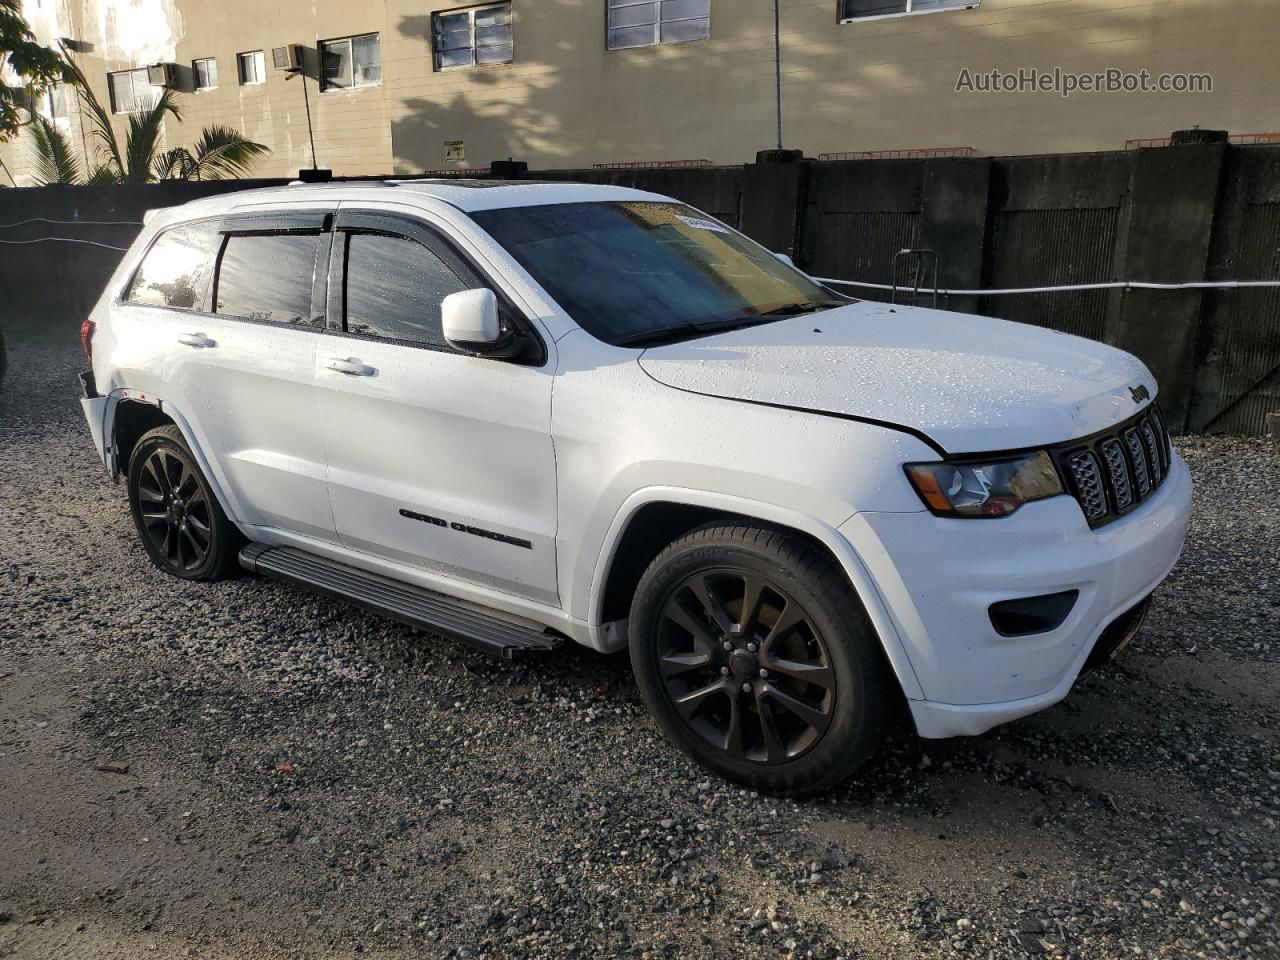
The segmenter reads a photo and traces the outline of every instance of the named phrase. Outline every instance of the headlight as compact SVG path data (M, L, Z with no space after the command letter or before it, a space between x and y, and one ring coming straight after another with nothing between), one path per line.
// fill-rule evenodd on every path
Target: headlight
M1062 494L1063 487L1052 459L1045 450L1011 459L988 462L935 462L904 465L907 475L919 495L933 513L946 516L973 517L996 517L1011 514L1025 502Z

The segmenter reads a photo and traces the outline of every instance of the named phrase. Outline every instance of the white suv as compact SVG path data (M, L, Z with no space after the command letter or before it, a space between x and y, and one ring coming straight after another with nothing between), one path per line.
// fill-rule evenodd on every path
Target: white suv
M85 415L112 475L124 474L140 539L157 567L182 578L211 581L240 567L314 588L500 654L551 649L564 637L606 653L628 647L641 692L673 741L723 776L768 792L813 793L845 777L870 755L893 708L904 699L922 737L974 734L1060 701L1086 665L1111 654L1136 631L1150 595L1177 560L1192 496L1188 470L1170 447L1149 371L1134 357L1091 341L1001 320L851 300L818 283L716 219L666 197L620 188L567 184L425 181L294 186L226 195L155 213L85 323Z

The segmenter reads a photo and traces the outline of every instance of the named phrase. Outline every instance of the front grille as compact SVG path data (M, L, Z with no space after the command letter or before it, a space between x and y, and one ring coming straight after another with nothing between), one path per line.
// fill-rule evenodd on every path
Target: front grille
M1168 474L1171 458L1171 449L1166 426L1157 407L1153 404L1132 419L1096 436L1050 449L1090 526L1097 527L1106 524L1132 510L1155 492Z

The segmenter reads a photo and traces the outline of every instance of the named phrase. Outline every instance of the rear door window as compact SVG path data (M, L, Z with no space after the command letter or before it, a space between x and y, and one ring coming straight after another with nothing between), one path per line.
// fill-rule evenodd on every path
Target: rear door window
M173 227L161 234L148 250L128 286L124 298L128 302L149 305L194 309L204 309L209 280L219 238L217 221L209 221Z
M344 313L346 332L441 347L449 347L442 333L441 304L446 296L470 288L441 258L420 243L402 236L357 232L347 234Z
M323 324L323 317L312 313L312 294L319 233L283 233L279 234L229 234L219 264L216 285L216 312L227 316L280 324L318 326Z

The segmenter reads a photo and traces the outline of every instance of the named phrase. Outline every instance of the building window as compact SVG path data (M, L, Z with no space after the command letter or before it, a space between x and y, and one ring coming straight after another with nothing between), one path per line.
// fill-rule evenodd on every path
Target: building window
M840 22L846 22L871 18L926 13L944 10L971 9L979 6L980 0L838 0Z
M147 68L108 73L108 87L113 113L118 114L140 113L152 109L160 96L157 88L149 84Z
M198 91L216 89L218 85L217 61L211 58L192 60L194 89Z
M265 82L265 60L263 50L237 54L239 81L240 85L248 85L261 84Z
M380 48L377 33L321 42L319 46L322 66L322 89L336 89L365 86L379 83L381 79Z
M487 64L507 63L513 61L513 40L510 2L504 2L454 12L433 14L434 64L436 70Z
M608 49L621 49L706 39L710 36L710 0L608 0Z
M34 97L32 103L32 111L49 120L58 120L67 118L65 87L63 83L54 83Z

